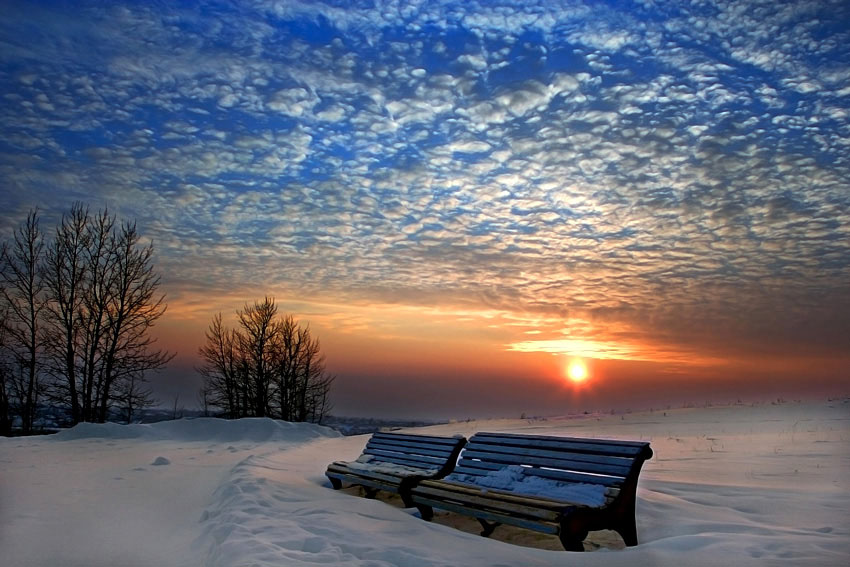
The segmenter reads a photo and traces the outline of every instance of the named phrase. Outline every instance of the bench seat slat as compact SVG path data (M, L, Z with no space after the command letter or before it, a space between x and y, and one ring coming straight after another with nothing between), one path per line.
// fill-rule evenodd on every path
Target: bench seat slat
M371 460L366 462L359 460L348 462L335 462L328 466L328 470L342 470L359 471L362 475L373 472L395 476L402 477L414 475L425 476L429 476L425 473L436 470L433 468L426 469L420 466L414 466L384 461Z
M362 486L393 493L399 493L399 484L396 482L389 482L369 477L351 477L342 475L338 475L333 477L345 482L351 483L353 485Z
M401 479L407 476L415 476L415 473L405 474L392 474L385 472L380 472L372 470L368 470L349 468L331 465L326 474L335 474L339 476L343 476L375 479L382 480L388 483L399 483Z
M440 487L420 485L414 489L415 495L438 499L443 502L449 502L473 507L477 509L510 514L538 521L543 520L553 522L557 521L559 510L553 510L540 506L523 504L520 499L505 499L496 494L483 494L479 491L471 492L452 490L450 485Z
M399 485L399 477L391 477L384 475L376 474L368 475L348 474L335 471L329 471L326 476L337 478L353 484L364 485L380 485L393 488Z
M483 496L523 505L532 506L558 511L570 506L580 506L582 505L550 499L543 496L537 496L504 491L456 481L448 477L448 479L432 480L426 480L419 483L415 489L417 493L426 489L434 489L457 493L460 495Z
M554 535L559 533L559 525L540 521L532 521L518 517L486 510L482 510L439 500L432 500L425 497L417 497L417 504L423 504L433 508L437 508L463 515L471 516L493 522L515 526L533 530L539 532Z

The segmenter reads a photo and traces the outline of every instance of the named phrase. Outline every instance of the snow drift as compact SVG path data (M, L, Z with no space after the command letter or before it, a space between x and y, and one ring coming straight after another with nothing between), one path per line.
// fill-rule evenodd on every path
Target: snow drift
M230 421L213 418L195 418L144 424L121 425L112 423L99 424L81 423L70 429L62 431L53 436L53 440L64 441L87 439L130 439L186 441L229 442L245 441L257 443L272 442L301 443L320 437L337 437L341 435L332 429L318 425L306 423L292 423L265 418L246 418Z

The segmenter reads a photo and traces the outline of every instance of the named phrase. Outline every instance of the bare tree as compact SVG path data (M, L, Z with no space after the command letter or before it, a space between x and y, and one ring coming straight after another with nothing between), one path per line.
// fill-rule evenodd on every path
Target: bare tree
M109 284L105 315L106 324L100 360L97 388L99 405L97 409L97 420L101 422L107 420L112 390L118 382L136 378L138 374L162 368L173 358L174 354L152 348L155 341L149 334L149 330L166 310L164 296L158 293L160 280L153 270L152 260L153 248L150 244L144 247L139 246L140 239L135 224L123 223L120 228L114 231L110 240L107 271Z
M325 411L316 411L317 407L325 407L332 378L325 373L324 357L321 353L319 340L312 337L309 326L301 327L292 316L287 316L281 321L277 343L281 351L276 358L277 365L276 369L278 401L278 406L282 419L290 421L316 421L315 415L326 415ZM316 402L321 398L325 398L321 404Z
M271 389L273 385L272 375L274 364L275 344L279 338L278 333L279 324L276 320L277 310L273 300L267 297L261 302L256 302L252 305L247 305L237 314L241 330L237 333L239 349L246 364L248 387L251 392L252 416L263 417L269 415L271 410Z
M78 388L81 399L81 421L97 421L97 412L102 394L101 388L104 379L102 375L104 345L107 341L108 329L107 312L112 292L112 282L110 260L110 250L113 240L112 235L115 229L115 219L104 210L90 220L88 232L89 243L84 253L86 275L82 302L79 310L80 356L78 373L80 382Z
M78 381L83 373L78 371L78 364L83 354L80 340L83 335L83 324L87 319L84 309L87 287L90 283L87 259L90 251L91 239L88 210L79 203L73 205L70 214L64 215L46 255L45 281L48 292L49 326L49 335L50 372L55 379L54 400L69 407L72 425L84 420ZM85 383L81 387L85 392Z
M6 325L6 321L8 317L8 309L4 308L0 313L0 436L7 436L11 434L12 430L12 411L11 404L12 394L11 367L7 354ZM0 257L4 256L5 244L0 250Z
M330 410L329 393L334 377L327 373L318 340L313 338L308 327L302 327L291 315L279 316L273 299L267 297L262 301L247 305L237 313L238 329L230 330L223 325L220 313L215 316L206 334L206 343L199 351L204 363L198 369L204 379L202 394L209 405L223 410L228 417L269 416L291 421L307 421L320 422Z
M38 229L37 212L31 213L10 244L4 247L2 267L3 307L11 315L5 319L4 382L11 382L16 401L25 433L31 431L39 396L45 384L51 401L67 407L70 421L106 421L113 409L122 408L128 415L151 402L151 393L145 386L145 373L161 369L174 355L156 348L149 331L166 310L164 296L158 292L160 280L152 265L153 244L143 245L134 223L119 223L105 210L92 216L86 207L78 203L62 219L52 240L45 245Z
M282 320L279 326L280 337L276 343L277 352L276 361L277 396L281 419L292 421L296 420L295 409L298 399L296 391L297 377L299 358L299 353L302 347L301 341L302 337L299 331L297 323L292 315L287 315Z
M206 342L199 350L203 364L196 368L203 378L204 384L202 394L208 405L222 409L228 418L237 418L243 416L241 391L240 364L237 352L237 342L235 332L223 326L220 312L214 318L209 328L206 332Z
M147 380L143 372L129 374L124 381L121 381L118 385L115 397L119 404L125 420L128 423L132 423L133 418L139 410L153 406L155 402L153 396L152 392L147 385Z
M305 341L308 346L303 352L301 359L301 374L299 386L300 400L298 407L299 413L299 421L319 422L331 409L329 394L334 377L326 372L325 357L320 352L320 344L318 339L309 339L309 329L307 329L307 337Z
M2 264L2 298L8 314L5 323L8 341L6 348L13 362L10 379L23 433L32 433L42 389L41 378L41 360L44 344L44 337L42 325L44 310L46 306L42 265L44 246L43 236L40 231L37 211L32 211L22 226L15 232L11 245L3 249Z

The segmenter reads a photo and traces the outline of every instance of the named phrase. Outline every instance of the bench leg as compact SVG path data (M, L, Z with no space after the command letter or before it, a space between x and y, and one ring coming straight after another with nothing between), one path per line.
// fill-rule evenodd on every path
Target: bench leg
M562 532L559 536L561 543L566 551L573 551L584 552L583 540L587 537L587 532L575 534L565 534Z
M565 550L570 551L584 551L583 541L588 536L587 524L574 516L570 516L561 520L559 538Z
M479 517L478 520L481 525L483 529L479 534L485 537L489 537L497 527L501 525L501 524L497 522L491 523Z
M626 546L636 546L638 543L636 525L633 523L624 522L623 524L614 528L614 529L623 539Z
M340 479L332 477L329 477L329 479L333 488L333 489L337 490L341 489L342 485L342 483Z
M404 508L409 508L414 507L411 494L412 487L417 483L417 477L412 477L410 478L405 478L400 481L398 489L398 493L402 500Z
M433 508L429 506L425 505L421 505L417 504L416 506L423 520L427 521L431 521L433 518Z
M621 491L621 505L616 509L612 511L613 517L612 521L613 525L611 529L617 532L623 539L626 546L635 546L638 544L635 509L636 503L636 487L631 487L624 495Z

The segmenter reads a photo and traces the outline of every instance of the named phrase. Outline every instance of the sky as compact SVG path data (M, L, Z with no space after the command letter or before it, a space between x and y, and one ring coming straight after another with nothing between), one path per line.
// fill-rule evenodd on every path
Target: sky
M7 236L35 206L49 227L78 200L134 221L152 243L169 309L154 330L160 345L178 354L166 372L151 379L163 401L195 404L197 349L214 313L229 319L247 302L273 295L280 309L311 325L337 378L332 395L336 414L416 417L518 416L723 400L846 394L850 387L850 13L846 1L576 2L540 1L245 1L233 2L3 2L0 29L0 228ZM566 367L582 360L590 376L579 384L566 379Z

